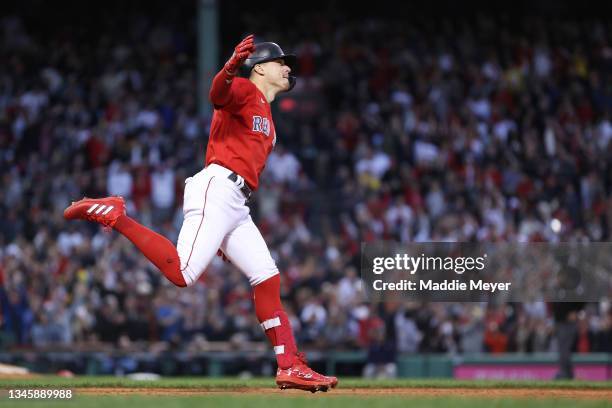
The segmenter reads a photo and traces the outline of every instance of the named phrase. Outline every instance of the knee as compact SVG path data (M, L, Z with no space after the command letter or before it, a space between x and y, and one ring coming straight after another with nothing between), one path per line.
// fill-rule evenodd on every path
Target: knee
M172 283L178 287L185 287L190 286L186 281L182 280L183 281L173 281Z
M190 286L195 282L188 282L179 271L179 274L175 276L169 277L169 279L175 286L180 287L186 287Z
M189 286L194 283L195 280L189 278L188 274L184 270L180 268L180 262L169 262L163 267L162 271L166 278L177 287L185 287Z
M180 280L178 280L175 284L176 286L183 287L188 287L192 286L196 283L197 279L192 279L189 275L181 271L180 274Z
M173 282L176 286L183 287L190 287L194 285L197 281L201 273L196 273L189 265L184 268L178 270L176 282L174 280Z
M252 287L254 287L280 274L278 270L275 265L274 268L270 268L266 270L264 270L260 273L251 275L249 280ZM280 287L280 280L278 284Z

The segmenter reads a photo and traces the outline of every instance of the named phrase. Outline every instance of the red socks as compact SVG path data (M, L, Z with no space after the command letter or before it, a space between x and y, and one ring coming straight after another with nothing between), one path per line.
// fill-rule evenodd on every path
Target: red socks
M272 317L275 312L283 309L280 299L280 275L276 274L268 279L253 287L253 294L255 305L255 310L258 320L261 322Z
M166 238L145 227L126 215L121 215L113 228L127 238L175 285L181 287L187 286L180 268L180 259L174 245Z
M280 299L280 276L278 274L253 287L253 293L256 315L270 342L274 347L279 368L286 369L292 366L297 349L294 338L292 329L287 315L284 311ZM176 248L169 240L140 224L126 215L122 215L113 228L126 237L174 284L181 287L187 286L180 268L180 260Z
M279 368L284 369L290 368L293 364L294 357L297 351L292 329L287 315L284 311L280 299L280 276L278 274L257 285L253 289L256 315L270 342L274 347L278 365Z

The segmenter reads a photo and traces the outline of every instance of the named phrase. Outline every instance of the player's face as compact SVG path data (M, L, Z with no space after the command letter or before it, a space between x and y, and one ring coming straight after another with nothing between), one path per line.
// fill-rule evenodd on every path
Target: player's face
M289 75L291 71L290 67L286 65L284 59L275 59L277 60L270 61L266 63L266 76L269 82L274 85L283 90L287 90L290 86L289 79Z

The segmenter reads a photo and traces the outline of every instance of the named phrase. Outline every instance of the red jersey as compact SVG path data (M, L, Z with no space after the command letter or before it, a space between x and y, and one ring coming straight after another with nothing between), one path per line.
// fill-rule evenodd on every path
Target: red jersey
M230 169L243 177L251 189L256 190L258 186L259 177L265 166L266 161L276 142L276 136L270 106L263 94L252 82L245 78L235 77L231 86L229 101L221 107L215 105L206 155L205 166L214 163Z

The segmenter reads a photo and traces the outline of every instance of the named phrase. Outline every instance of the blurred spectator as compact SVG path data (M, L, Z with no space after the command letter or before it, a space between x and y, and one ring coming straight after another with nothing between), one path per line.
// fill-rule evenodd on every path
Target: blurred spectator
M45 312L40 312L36 317L35 321L32 327L32 341L34 346L43 348L48 346L67 345L71 343L71 331L68 325L60 323L56 319L52 319L50 315ZM61 315L58 319L62 319Z
M414 309L400 309L395 316L395 331L397 334L397 351L404 353L418 353L419 345L423 337L416 324L415 319L416 314Z
M289 183L297 181L300 168L300 164L296 158L291 152L287 151L282 144L277 144L268 158L266 165L266 167L273 181L278 183L289 182Z
M114 162L109 166L107 186L109 194L112 195L121 196L127 199L131 198L133 183L133 178L126 164L119 162Z
M584 302L557 302L553 304L553 308L555 323L555 332L558 344L559 362L559 370L555 378L558 379L570 379L574 378L573 364L571 358L571 354L574 349L574 345L578 334L577 319L578 321L577 311L584 307ZM579 345L583 348L588 348L588 339L583 339Z
M367 361L363 371L364 378L375 378L379 379L386 378L394 378L397 376L396 353L396 347L394 343L385 336L385 330L384 325L370 328L369 336L371 340L368 348Z
M478 19L425 14L407 18L351 17L331 8L325 17L304 13L303 23L282 28L287 49L300 50L299 82L292 94L281 98L275 108L288 110L275 123L277 141L252 209L282 274L283 296L298 338L307 340L311 347L377 348L382 324L399 352L553 351L556 346L552 330L552 311L542 302L520 304L509 314L504 307L493 312L483 305L424 304L391 312L368 307L359 273L361 243L382 239L410 242L441 240L478 242L611 241L612 136L611 39L600 17L557 19L531 15L518 25L503 15L483 13ZM148 12L95 13L96 25L70 15L33 23L28 14L3 16L0 26L0 154L0 331L20 347L54 343L153 348L156 340L197 349L207 342L257 338L247 283L232 265L213 262L198 284L174 296L158 273L124 241L87 223L65 224L60 213L70 201L81 197L117 194L129 199L129 213L172 238L180 225L183 178L201 168L210 118L197 114L196 35L190 5L162 12L152 5ZM581 322L578 351L610 352L612 331L609 299L602 299ZM253 15L262 27L276 26L277 17L269 12ZM107 370L132 371L132 362L110 362ZM261 31L257 34L272 41L279 33Z
M500 331L498 323L494 321L490 321L485 332L484 337L484 344L486 348L486 351L493 353L503 353L507 351L508 338L507 335Z
M18 344L23 344L29 342L31 338L30 332L33 321L33 315L28 303L25 291L20 291L13 289L9 289L8 292L2 287L0 287L0 302L2 313L2 324L3 330L11 337L12 341Z
M153 205L153 218L159 222L168 221L174 212L175 200L175 174L172 168L167 163L161 163L151 175L151 201Z

